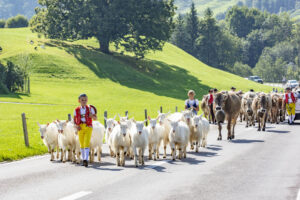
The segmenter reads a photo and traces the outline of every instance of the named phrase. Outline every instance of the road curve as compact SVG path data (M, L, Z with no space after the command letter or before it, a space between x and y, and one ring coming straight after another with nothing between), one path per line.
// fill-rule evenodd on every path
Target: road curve
M25 199L49 200L60 199L64 200L85 199L118 199L127 200L170 199L234 200L238 199L245 200L265 199L276 200L296 199L300 184L300 125L289 126L285 124L276 125L268 124L267 132L257 132L255 128L244 128L244 124L238 124L236 131L236 139L232 141L217 141L217 127L213 124L208 139L208 147L200 150L200 154L189 151L186 159L173 161L161 159L157 161L146 161L146 167L135 168L132 161L126 159L126 167L115 167L115 160L108 156L108 148L104 145L104 156L101 163L96 163L87 168L70 163L63 164L58 161L50 162L48 155L40 156L9 163L0 164L0 199L6 200ZM225 126L222 134L225 136Z

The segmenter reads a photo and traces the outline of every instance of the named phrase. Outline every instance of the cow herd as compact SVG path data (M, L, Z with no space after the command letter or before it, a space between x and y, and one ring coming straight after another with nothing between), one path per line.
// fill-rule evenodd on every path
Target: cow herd
M284 95L280 93L268 93L250 91L245 93L241 91L237 92L232 92L225 91L213 94L214 101L213 104L213 109L209 109L208 97L209 95L204 96L201 103L201 107L205 115L209 120L210 122L218 124L219 133L218 140L222 139L221 129L222 131L222 124L226 119L228 132L227 139L229 140L234 139L235 135L235 126L239 117L241 122L244 121L246 122L246 128L250 126L255 126L256 122L258 125L258 131L265 131L267 122L276 123L283 122L285 119L285 110ZM216 116L214 120L212 116Z

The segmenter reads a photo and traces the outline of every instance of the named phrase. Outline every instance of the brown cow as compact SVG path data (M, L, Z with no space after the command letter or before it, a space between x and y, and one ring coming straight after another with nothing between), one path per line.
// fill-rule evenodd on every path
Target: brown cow
M285 121L286 109L285 103L284 100L283 95L279 94L278 105L279 112L279 116L280 122L281 122Z
M271 96L272 103L271 110L271 122L274 123L279 124L279 100L280 96L278 94L274 93Z
M239 115L240 117L240 122L242 122L245 114L242 108L243 107L241 107ZM241 91L236 92L236 94L240 99L241 102L244 95L243 91L239 90Z
M258 131L265 131L266 123L268 118L268 114L270 111L272 102L271 100L271 96L264 93L260 93L253 101L252 106L253 111L255 112L257 117L258 123Z
M208 97L209 97L208 95L204 95L201 103L201 110L203 111L205 118L209 119L210 122L210 110L208 104Z
M234 139L234 130L238 116L239 116L241 106L241 102L239 98L235 93L231 92L219 92L221 93L217 93L215 97L216 111L224 110L226 116L227 122L228 120L227 128L228 132L227 139L229 140ZM222 140L222 136L221 131L220 129L219 132L218 140Z

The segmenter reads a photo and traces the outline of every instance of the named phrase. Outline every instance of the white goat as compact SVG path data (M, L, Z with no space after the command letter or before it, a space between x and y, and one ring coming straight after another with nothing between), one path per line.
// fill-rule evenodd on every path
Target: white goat
M190 140L191 146L194 141L196 145L195 152L198 152L199 150L199 146L200 148L201 141L203 137L202 129L202 125L200 121L202 116L203 115L199 116L194 116L192 120L193 131L190 136Z
M151 119L150 115L148 118L149 120L149 124L147 127L149 135L149 160L153 159L152 158L152 154L154 156L154 160L159 159L159 149L162 139L163 141L165 129L163 125L157 124L157 119Z
M191 110L186 110L182 112L184 121L185 121L188 126L190 130L190 135L189 139L190 145L191 150L194 150L194 143L192 143L196 140L197 136L195 132L194 132L195 130L192 123L193 113ZM198 150L195 151L198 152Z
M114 128L117 124L117 121L115 121L116 116L113 117L115 118L111 118L107 119L105 117L107 127L105 133L105 140L109 147L110 151L110 156L113 157L114 157L113 151L112 151L110 142L109 142L110 140L109 139L112 132Z
M49 124L49 123L45 125L40 125L42 124L37 123L39 127L40 135L41 133L41 138L48 149L48 151L51 155L51 157L50 161L53 161L54 159L54 151L57 147L57 160L59 157L58 138L58 130L56 124L54 123Z
M175 160L176 158L176 149L180 150L179 151L178 159L182 159L182 150L183 152L183 157L186 158L186 149L188 144L190 131L189 132L189 128L186 123L180 120L174 121L168 119L171 125L171 129L169 135L170 145L171 149L172 159Z
M105 128L101 123L97 121L93 121L93 129L90 144L90 151L91 149L90 156L90 163L94 162L94 159L95 151L97 151L97 158L99 162L101 161L101 157L102 149L103 140L105 129Z
M207 140L208 134L210 130L210 126L209 122L206 118L202 117L203 115L200 116L200 121L199 126L201 126L202 132L202 142L201 147L204 147L204 149L207 145Z
M132 143L132 147L134 155L135 166L138 167L137 157L139 156L139 164L144 165L144 153L146 148L148 144L148 134L149 136L148 130L144 125L145 121L134 121L133 119L133 124L130 131L131 139ZM139 155L137 155L137 148L139 151Z
M164 131L162 135L163 135L163 143L164 151L163 158L166 158L166 150L167 146L169 143L169 134L171 127L169 121L167 120L167 116L171 113L160 113L160 111L158 111L158 115L157 118L159 122L160 126L162 126L164 129Z
M66 161L66 152L68 149L68 158L69 162L71 160L74 162L76 162L75 152L76 150L76 130L73 122L69 122L68 120L64 120L60 121L58 119L56 123L58 130L59 134L58 135L58 145L61 150L61 161L64 162Z
M129 124L130 122L126 121L128 122L119 122L119 123L113 130L109 138L111 146L113 151L116 156L116 165L119 166L125 166L125 156L126 150L128 150L129 149L131 144L130 140L129 131Z

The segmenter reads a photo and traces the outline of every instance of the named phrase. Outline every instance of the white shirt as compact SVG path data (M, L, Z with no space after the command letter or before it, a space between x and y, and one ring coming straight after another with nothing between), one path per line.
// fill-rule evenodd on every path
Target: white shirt
M199 106L199 102L198 99L194 99L194 100L187 99L185 102L186 107L188 104L192 107L195 103L196 101L196 105Z
M80 109L80 113L82 116L85 116L86 112L86 107L81 107ZM95 110L91 107L88 108L90 108L90 112L93 116L95 114ZM82 123L83 122L87 122L86 121L85 117L81 118ZM76 115L76 109L74 112L74 118Z

